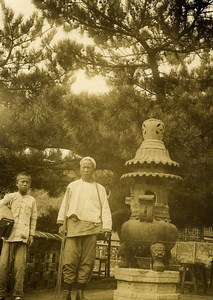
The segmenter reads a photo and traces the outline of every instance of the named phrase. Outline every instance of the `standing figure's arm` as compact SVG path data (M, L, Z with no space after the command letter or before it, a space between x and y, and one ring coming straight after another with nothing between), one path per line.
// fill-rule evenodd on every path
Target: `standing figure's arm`
M34 199L34 202L32 204L32 208L30 221L29 236L28 243L30 246L33 242L33 239L35 235L36 226L37 220L37 209L36 202Z
M103 187L100 191L100 195L102 206L102 214L101 212L102 218L102 229L103 231L107 231L111 232L112 228L112 218L110 209L107 197L106 191Z
M61 226L64 222L65 209L67 198L68 188L67 188L63 199L59 210L57 220L57 224L61 224Z

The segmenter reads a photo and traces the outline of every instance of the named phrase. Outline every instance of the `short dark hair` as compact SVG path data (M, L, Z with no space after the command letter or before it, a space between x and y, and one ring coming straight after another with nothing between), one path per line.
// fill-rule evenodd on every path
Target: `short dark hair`
M29 173L25 172L21 172L19 173L18 173L16 177L16 181L20 180L19 179L19 177L24 176L29 178L31 182L31 175Z

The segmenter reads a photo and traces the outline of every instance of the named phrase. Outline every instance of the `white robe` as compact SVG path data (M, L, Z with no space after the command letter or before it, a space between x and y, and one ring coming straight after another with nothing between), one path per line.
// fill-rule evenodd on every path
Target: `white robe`
M63 200L58 214L57 223L63 223L65 212L66 198L68 201L68 208L66 214L67 219L73 215L76 215L80 220L94 223L98 224L102 223L102 230L111 230L112 226L112 222L111 213L108 202L105 188L101 185L95 182L90 183L80 179L70 183L68 186ZM69 199L67 197L68 189L70 190Z

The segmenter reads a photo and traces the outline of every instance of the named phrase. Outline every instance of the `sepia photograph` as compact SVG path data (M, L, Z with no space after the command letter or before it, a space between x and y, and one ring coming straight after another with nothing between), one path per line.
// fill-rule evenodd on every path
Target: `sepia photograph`
M213 300L213 70L213 0L0 0L0 300L201 300Z

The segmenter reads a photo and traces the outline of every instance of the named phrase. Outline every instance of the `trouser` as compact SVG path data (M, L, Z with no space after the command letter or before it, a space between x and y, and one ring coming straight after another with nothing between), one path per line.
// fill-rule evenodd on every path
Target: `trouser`
M86 284L90 280L93 270L95 262L96 250L96 245L97 237L96 233L91 235L73 237L69 237L66 239L64 251L64 257L62 273L63 273L63 279L65 286L69 287L72 283L76 281L81 284Z
M14 279L15 279L13 292L13 296L22 296L23 294L23 287L25 271L26 264L27 244L26 244L22 242L5 242L4 240L0 259L0 295L2 296L6 296L7 292L7 284L9 277L9 273L11 270L12 265L13 265Z

